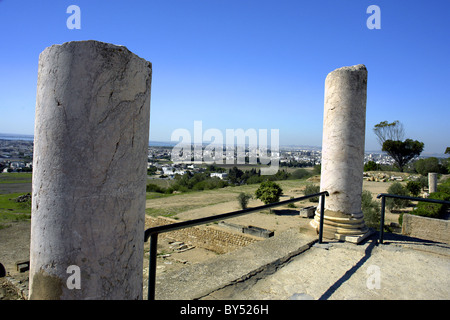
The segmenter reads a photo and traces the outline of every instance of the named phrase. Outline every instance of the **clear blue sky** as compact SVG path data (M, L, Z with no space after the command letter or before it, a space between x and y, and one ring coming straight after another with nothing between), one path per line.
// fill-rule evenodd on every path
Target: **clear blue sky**
M225 134L225 129L280 129L280 144L313 145L320 146L322 138L324 83L327 74L338 67L363 63L369 71L366 131L366 150L380 150L372 130L373 126L383 120L400 120L404 125L407 138L423 141L425 145L424 153L442 153L450 143L450 23L450 0L411 1L353 0L210 0L84 1L80 0L36 1L0 0L0 133L33 134L38 56L48 46L74 40L92 39L127 46L130 50L153 64L150 140L169 141L172 131L184 127L192 132L194 120L203 120L203 129L218 128ZM66 8L73 3L81 8L81 30L68 30ZM381 29L369 30L366 25L368 5L377 4L381 10Z

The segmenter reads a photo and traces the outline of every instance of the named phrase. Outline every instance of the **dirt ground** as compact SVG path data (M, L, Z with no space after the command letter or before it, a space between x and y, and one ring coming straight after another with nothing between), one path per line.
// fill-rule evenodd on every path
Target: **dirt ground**
M0 229L0 262L4 267L7 273L8 278L0 278L0 300L23 300L16 291L17 287L10 283L9 278L11 277L15 279L19 285L23 284L26 285L28 281L28 272L20 273L16 270L15 263L17 261L29 259L30 237L30 221L20 221L18 222L11 222L9 227Z
M317 206L317 203L306 201L296 203L296 208L279 207L273 210L271 215L268 211L255 213L226 220L228 222L245 226L249 225L274 231L275 233L284 231L296 225L304 232L315 232L310 226L311 219L300 217L298 212L302 208L310 206ZM173 249L170 242L177 240L170 237L170 233L168 233L169 239L162 238L158 240L158 253L157 274L172 271L185 265L197 263L204 261L217 253L198 247L193 247L188 242L187 244L190 249L184 252L180 253ZM223 195L208 196L204 194L203 197L208 197L206 206L183 211L171 217L184 221L234 211L240 209L236 200L236 193ZM392 182L386 182L364 181L363 189L370 191L375 199L378 194L386 192ZM302 197L304 186L295 187L291 183L283 187L284 194L280 200L286 200L292 197ZM385 224L398 223L398 219L400 212L396 213L392 213L386 210L385 217ZM202 201L201 193L190 200L187 196L182 201L186 207L193 206L200 201ZM149 243L145 244L144 276L146 279L148 271L148 257ZM250 207L260 206L264 204L259 200L251 199L248 205ZM154 200L147 200L148 206L154 206ZM224 202L216 204L209 204L219 200ZM177 206L182 204L176 202L170 205ZM224 200L232 199L228 201Z
M147 207L177 212L172 218L187 220L222 213L239 210L236 197L239 192L253 193L257 186L243 186L224 190L214 190L183 195L178 195L174 197L147 200ZM28 272L20 273L15 270L15 262L19 260L25 260L29 259L30 237L30 221L11 223L9 227L0 229L0 263L3 264L8 274L22 283L26 284ZM307 201L296 203L297 208L276 208L272 214L268 212L254 213L226 221L247 226L250 225L279 232L297 225L307 232L311 230L309 226L310 219L301 218L296 211L303 207L318 204ZM158 242L158 268L157 273L165 272L182 267L187 264L192 264L204 261L216 255L216 253L186 243L184 248L180 250L183 244L175 243L178 239L171 239L168 233L169 238L161 238ZM284 191L284 195L281 200L302 196L303 185L292 180L280 182ZM364 181L364 188L370 191L374 197L378 194L386 191L391 182ZM11 299L19 299L20 297L14 294L10 285L6 278L0 278L0 300ZM144 245L145 250L144 259L144 277L147 278L148 268L148 252L149 242ZM398 215L386 211L386 224L393 222L398 222ZM252 199L249 203L249 207L261 205L261 201Z
M282 231L292 227L296 223L302 224L306 220L298 216L298 211L302 208L310 206L317 206L317 202L303 201L295 204L297 208L280 207L272 210L274 214L271 214L267 211L259 213L255 213L227 220L229 222L244 225L250 225L275 231ZM240 209L236 200L236 193L227 197L232 199L220 203L192 209L181 212L171 217L181 220L188 220L234 211ZM393 182L386 182L364 181L363 189L370 191L375 199L378 194L386 192L389 187ZM303 196L303 192L304 186L296 187L288 184L287 188L283 188L284 194L280 200L287 200L293 197L299 197ZM401 212L393 213L386 210L385 223L388 224L392 222L398 223L398 218ZM251 199L247 207L260 206L264 204L259 200ZM153 200L148 200L148 205L153 206ZM186 201L190 201L188 198Z

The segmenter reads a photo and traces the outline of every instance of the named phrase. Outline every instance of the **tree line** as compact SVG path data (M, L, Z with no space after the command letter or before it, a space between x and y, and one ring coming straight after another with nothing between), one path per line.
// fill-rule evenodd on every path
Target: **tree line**
M442 158L430 157L428 158L420 159L413 161L403 168L403 172L413 173L417 173L423 176L427 176L430 172L434 173L443 174L450 174L450 158L444 159ZM368 161L364 166L364 171L398 171L398 167L390 165L385 165L379 164L373 161Z
M292 179L305 179L310 177L315 174L320 173L320 166L316 167L312 172L305 169L297 169L291 173L284 170L278 170L276 174L272 175L261 175L261 170L254 168L243 171L237 167L233 167L228 170L228 178L223 180L217 177L211 177L210 174L214 172L226 172L226 169L221 168L211 165L206 168L205 172L192 173L188 171L183 175L175 175L174 179L175 181L172 185L166 188L151 183L147 185L147 192L154 192L170 194L176 191L180 192L209 190L231 186L261 183L265 181L276 181Z

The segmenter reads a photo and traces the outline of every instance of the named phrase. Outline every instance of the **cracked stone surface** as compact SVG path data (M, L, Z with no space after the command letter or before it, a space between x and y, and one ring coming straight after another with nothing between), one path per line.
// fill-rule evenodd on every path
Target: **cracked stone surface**
M361 204L363 177L365 138L366 110L367 84L367 68L363 65L339 68L328 74L325 81L325 93L323 131L321 181L320 190L330 192L325 201L325 231L329 230L331 234L338 233L354 235L359 234L364 234L367 230L362 217ZM317 212L315 222L317 227L318 219Z
M146 168L149 128L151 74L151 63L135 55L125 47L94 41L76 41L48 47L40 54L37 91L33 171L33 194L30 261L30 297L37 299L142 299L142 265L145 207ZM81 290L69 290L65 284L70 275L66 271L69 265L79 265L81 274Z
M361 212L361 197L363 177L365 132L367 69L362 65L340 68L328 74L325 83L325 104L324 109L322 170L321 189L329 191L330 195L325 202L325 209L342 212L346 214L352 214Z

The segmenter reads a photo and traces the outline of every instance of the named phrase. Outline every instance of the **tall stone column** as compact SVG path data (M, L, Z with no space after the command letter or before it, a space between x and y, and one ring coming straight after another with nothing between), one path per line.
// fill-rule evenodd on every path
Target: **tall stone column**
M432 193L437 192L437 173L428 173L428 179L429 193Z
M366 102L367 86L367 70L364 65L357 65L337 69L326 76L325 88L324 115L320 190L330 192L325 201L324 224L324 231L323 236L327 238L335 238L352 242L359 242L367 235L368 229L365 225L361 208L361 201L363 177L365 138ZM319 227L320 204L312 225L317 228Z
M152 72L151 63L140 58L124 47L95 41L81 41L50 46L40 54L38 75L33 168L30 267L30 299L142 299L143 246L145 209L146 166L148 150L151 78Z

